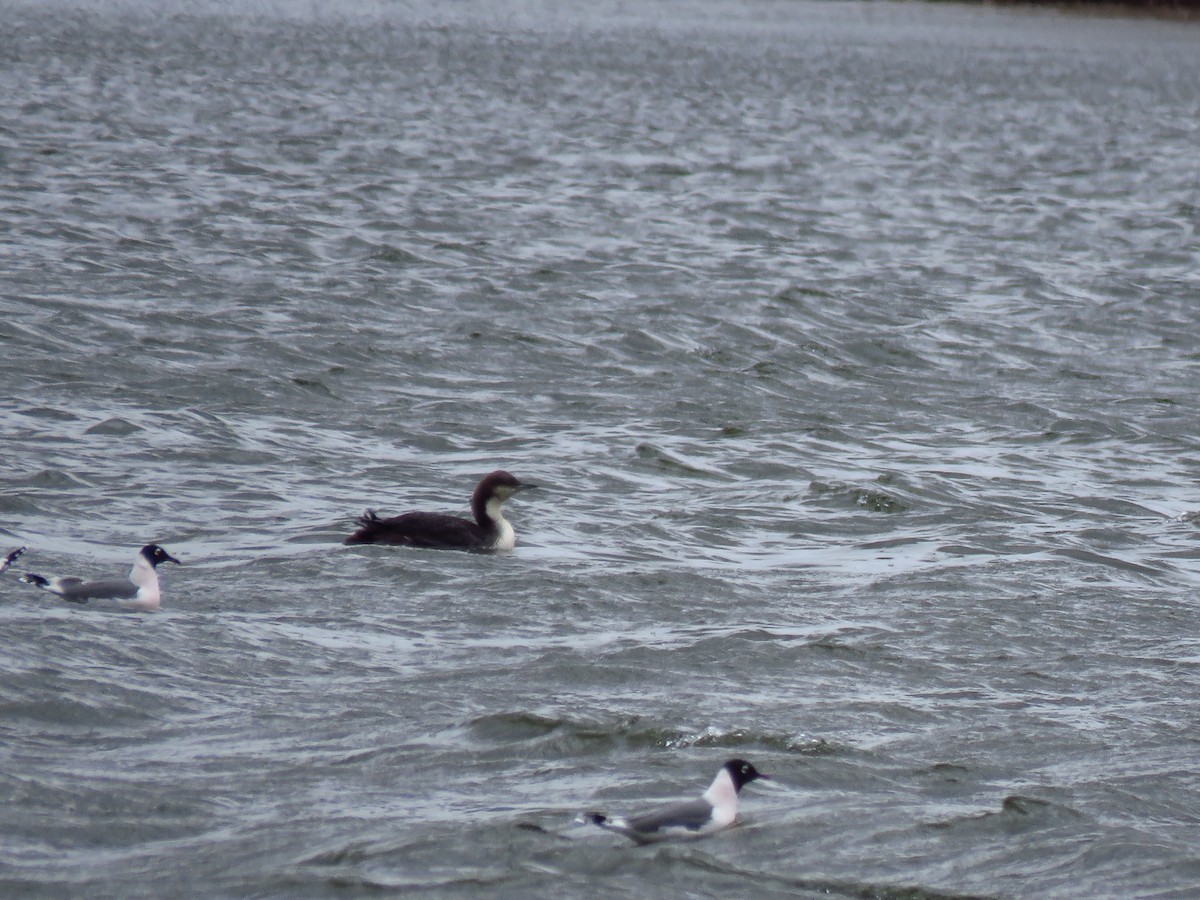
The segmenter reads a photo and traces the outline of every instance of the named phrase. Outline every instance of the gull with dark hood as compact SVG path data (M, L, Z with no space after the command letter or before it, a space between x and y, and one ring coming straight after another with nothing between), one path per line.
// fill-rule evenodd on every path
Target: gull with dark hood
M640 844L645 844L680 838L697 838L728 828L736 822L738 811L738 796L742 787L750 781L768 778L745 760L734 758L724 763L711 784L701 797L658 807L637 815L616 817L594 812L585 814L584 820L599 827L623 835Z
M128 577L124 579L86 580L73 576L45 576L35 573L26 573L20 580L48 591L69 602L112 608L141 611L156 611L161 605L161 593L156 568L162 562L181 563L157 544L148 544L139 551Z

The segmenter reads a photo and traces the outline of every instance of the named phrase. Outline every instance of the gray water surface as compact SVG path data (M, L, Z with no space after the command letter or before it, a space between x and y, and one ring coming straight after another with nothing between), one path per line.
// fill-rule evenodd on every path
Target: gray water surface
M0 2L0 460L0 551L29 544L17 571L119 574L152 539L185 562L163 568L164 611L129 617L58 605L7 573L0 583L0 893L57 896L500 896L1193 897L1200 891L1200 439L1200 27L947 5L781 2L559 3L204 3ZM520 545L494 557L339 545L362 509L463 511L475 480L499 466L543 487L508 504ZM742 827L699 843L636 849L574 818L700 792L726 757L744 756L775 777L775 788L745 791Z

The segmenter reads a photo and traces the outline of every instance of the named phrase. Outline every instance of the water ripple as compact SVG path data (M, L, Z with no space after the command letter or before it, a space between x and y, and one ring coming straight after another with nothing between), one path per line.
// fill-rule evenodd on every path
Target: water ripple
M1 583L0 734L11 754L0 780L2 885L44 893L325 895L332 889L518 892L739 893L822 896L1169 895L1193 894L1197 651L1196 349L1195 37L1189 24L1063 16L953 5L760 4L751 20L722 0L677 0L645 6L470 2L426 10L366 0L318 9L288 3L11 2L0 47L1 378L4 534L29 571L119 573L141 543L161 541L185 562L163 573L164 611L150 618L62 608L8 574ZM737 753L763 762L783 791L747 793L744 826L700 846L631 851L571 823L591 803L631 804L702 789L721 758ZM362 509L464 512L475 480L500 465L543 486L509 504L519 549L495 558L341 546Z

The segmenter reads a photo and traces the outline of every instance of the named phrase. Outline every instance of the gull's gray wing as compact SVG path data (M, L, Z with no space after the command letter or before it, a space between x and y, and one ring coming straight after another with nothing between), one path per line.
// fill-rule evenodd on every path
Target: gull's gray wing
M660 807L638 815L625 818L629 831L644 834L652 834L669 829L679 829L697 831L711 823L713 806L703 798L689 801L684 801Z
M131 599L136 598L139 588L127 579L84 581L78 578L67 577L59 579L58 585L61 596L67 601L82 603L92 599Z

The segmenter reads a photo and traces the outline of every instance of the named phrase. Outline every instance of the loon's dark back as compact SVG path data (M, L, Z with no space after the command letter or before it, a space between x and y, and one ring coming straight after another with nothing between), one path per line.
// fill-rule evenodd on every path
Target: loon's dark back
M464 518L438 513L412 512L389 518L380 518L372 509L358 519L359 529L345 539L344 544L380 544L435 549L485 550L491 535L479 525Z

